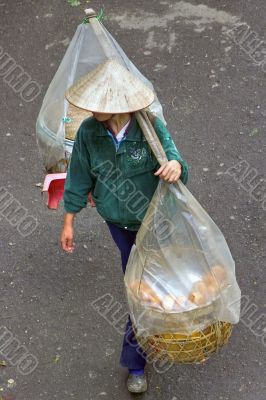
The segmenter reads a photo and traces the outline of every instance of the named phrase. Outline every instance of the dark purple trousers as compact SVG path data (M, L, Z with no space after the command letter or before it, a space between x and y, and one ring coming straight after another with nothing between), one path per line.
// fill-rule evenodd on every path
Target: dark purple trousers
M128 320L126 324L125 332L123 342L122 350L120 360L120 364L124 367L131 369L140 369L145 367L146 361L144 352L138 344L133 331L130 316L128 316ZM125 229L119 227L111 223L106 221L113 239L119 249L121 254L122 264L123 273L125 273L127 263L131 249L135 241L137 231L132 231Z

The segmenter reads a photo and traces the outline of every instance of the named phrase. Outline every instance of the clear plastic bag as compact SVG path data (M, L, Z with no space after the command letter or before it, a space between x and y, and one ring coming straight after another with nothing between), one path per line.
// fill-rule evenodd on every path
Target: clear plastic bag
M131 317L138 335L146 336L170 333L189 335L194 332L201 331L218 321L235 324L239 321L241 293L235 277L235 264L227 244L223 235L214 222L181 181L170 185L164 182L160 181L136 238L136 245L133 246L126 269L125 282Z
M46 170L53 172L65 172L72 150L75 137L67 138L65 132L69 124L74 124L75 130L86 117L86 112L75 108L69 104L65 98L65 90L80 78L106 59L104 51L90 24L81 23L78 27L76 32L56 73L46 93L36 124L37 142ZM111 47L112 55L118 58L131 72L137 76L145 83L154 90L153 85L146 79L129 59L116 41L101 23L100 30L105 37ZM164 121L161 105L156 96L154 103L150 106L150 110L160 117ZM88 111L87 116L91 115Z

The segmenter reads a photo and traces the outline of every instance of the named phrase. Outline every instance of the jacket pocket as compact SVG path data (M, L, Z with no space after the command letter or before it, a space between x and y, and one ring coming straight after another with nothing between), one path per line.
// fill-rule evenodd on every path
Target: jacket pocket
M140 147L138 142L131 145L127 146L125 157L125 164L124 173L127 178L142 174L149 171L155 170L156 166L156 161L152 155L147 143L143 144Z
M145 174L145 173L154 171L155 169L153 164L150 165L149 165L142 167L129 169L125 171L125 177L127 178L131 178L138 175Z

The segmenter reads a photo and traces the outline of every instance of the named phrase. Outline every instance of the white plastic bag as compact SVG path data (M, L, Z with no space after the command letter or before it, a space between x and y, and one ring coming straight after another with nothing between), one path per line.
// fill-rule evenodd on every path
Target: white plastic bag
M239 321L241 293L235 277L235 264L223 235L214 222L181 181L170 185L161 180L137 235L136 242L132 249L126 269L125 282L131 317L138 335L147 336L169 332L189 335L194 332L202 330L218 321L235 324Z
M36 124L37 142L46 170L49 171L55 167L52 172L65 172L67 167L67 163L70 157L74 141L66 138L65 133L66 124L72 122L73 115L69 113L69 105L65 97L65 90L80 78L106 59L104 52L90 24L82 23L78 27L76 32L56 73L46 93ZM147 85L154 90L153 86L140 72L129 59L113 37L101 23L100 27L103 33L108 39L114 55L123 64L134 74L140 78ZM165 122L162 111L161 105L156 96L156 99L149 109L161 118ZM80 116L85 119L84 112ZM79 118L78 125L82 122Z

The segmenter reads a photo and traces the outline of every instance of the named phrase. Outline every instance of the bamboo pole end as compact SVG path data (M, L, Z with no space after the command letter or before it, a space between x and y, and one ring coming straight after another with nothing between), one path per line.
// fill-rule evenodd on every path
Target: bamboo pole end
M94 9L90 8L86 9L84 11L87 17L89 18L93 18L97 16L97 15Z

